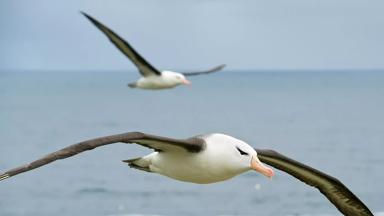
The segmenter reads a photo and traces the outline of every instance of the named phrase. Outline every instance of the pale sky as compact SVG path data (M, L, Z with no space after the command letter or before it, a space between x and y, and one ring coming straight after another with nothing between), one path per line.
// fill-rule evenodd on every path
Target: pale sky
M231 70L244 69L259 70L352 69L384 69L384 1L380 0L215 0L134 0L68 0L64 1L52 0L1 0L0 7L0 70L55 70L59 71L72 70L135 70L134 66L110 43L104 35L79 13L81 9L108 26L125 39L154 66L160 69L178 69L183 70L202 69L225 62Z

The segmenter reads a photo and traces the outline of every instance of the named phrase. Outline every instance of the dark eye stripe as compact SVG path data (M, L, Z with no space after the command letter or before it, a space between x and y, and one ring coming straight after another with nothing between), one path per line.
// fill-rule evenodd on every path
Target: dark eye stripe
M238 147L235 148L240 152L241 155L249 155L249 154L243 151Z

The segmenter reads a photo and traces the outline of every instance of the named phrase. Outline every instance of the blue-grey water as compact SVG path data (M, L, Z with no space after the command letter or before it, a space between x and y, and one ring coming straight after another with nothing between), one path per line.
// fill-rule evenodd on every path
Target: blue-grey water
M155 134L181 138L206 133L217 132L226 133L241 139L258 148L271 148L332 175L340 179L379 216L384 210L384 72L377 71L309 72L225 72L192 78L192 87L182 86L171 90L159 91L131 90L125 84L138 78L135 72L0 72L0 172L30 161L52 151L88 138L130 131L142 131ZM151 151L135 145L117 144L100 148L14 177L0 183L0 216L38 215L43 216L91 215L96 216L169 215L246 215L269 216L332 216L340 215L336 208L316 190L279 171L271 181L253 172L246 173L225 182L206 185L179 182L165 177L128 168L121 160L143 155Z

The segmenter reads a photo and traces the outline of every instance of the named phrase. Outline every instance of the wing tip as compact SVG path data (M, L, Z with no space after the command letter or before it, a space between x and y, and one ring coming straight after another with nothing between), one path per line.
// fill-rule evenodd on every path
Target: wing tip
M228 65L225 64L221 64L211 69L212 72L219 71L226 67Z
M80 10L79 13L80 13L88 18L91 17L85 12Z
M8 173L4 173L0 175L0 181L4 180L10 177L11 177Z
M222 64L217 67L221 69L222 69L227 66L226 64Z
M97 25L100 23L91 16L83 11L80 10L79 12L83 15L90 21L94 24Z

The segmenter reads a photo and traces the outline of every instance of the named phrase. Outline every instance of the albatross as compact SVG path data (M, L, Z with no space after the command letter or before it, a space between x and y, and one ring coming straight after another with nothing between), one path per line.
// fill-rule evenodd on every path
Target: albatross
M269 167L264 164L266 164L285 172L305 183L318 189L343 214L349 216L371 216L373 215L364 203L348 189L345 185L335 178L311 167L287 157L273 150L261 149L255 149L245 142L231 136L217 133L204 135L200 135L185 139L178 139L148 134L140 132L128 132L125 133L101 137L80 142L44 156L32 162L16 168L12 169L0 174L0 181L24 172L32 170L58 160L67 158L88 150L114 143L135 143L152 149L155 151L145 156L122 161L126 163L132 168L153 173L157 173L164 176L181 181L203 184L213 183L226 180L249 170L254 170L271 179L275 172Z
M85 17L107 36L110 41L127 57L131 60L134 65L135 65L142 76L138 81L128 84L128 86L132 88L151 89L163 89L172 88L177 86L181 84L190 85L190 81L186 79L186 76L192 76L211 73L222 70L226 65L222 64L207 70L194 72L182 73L170 71L160 71L154 67L146 60L126 41L107 27L89 15L84 12L81 12Z

